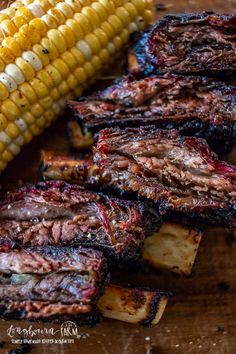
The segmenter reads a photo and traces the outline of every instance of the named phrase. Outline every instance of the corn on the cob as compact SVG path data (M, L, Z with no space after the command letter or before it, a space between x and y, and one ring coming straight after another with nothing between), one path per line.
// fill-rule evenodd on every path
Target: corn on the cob
M40 133L62 112L67 100L78 97L86 86L111 63L115 55L128 40L129 34L134 31L144 29L150 22L152 18L152 0L22 0L18 0L7 9L0 11L0 164L0 171L5 168L14 155L18 154L23 144L27 143L36 135Z

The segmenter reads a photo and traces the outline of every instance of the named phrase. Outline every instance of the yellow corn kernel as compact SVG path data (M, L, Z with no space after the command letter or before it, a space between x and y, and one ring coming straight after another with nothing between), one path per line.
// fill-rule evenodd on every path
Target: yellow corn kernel
M147 10L145 11L143 16L145 21L147 24L152 22L153 20L153 14L151 10Z
M61 58L65 64L69 67L70 71L72 71L78 66L76 58L72 55L70 51L67 51L61 55Z
M7 127L8 121L6 117L1 113L0 114L0 131L6 130L4 129Z
M48 37L53 43L56 47L59 53L61 53L65 52L67 48L66 43L63 36L62 35L59 31L55 29L52 29L48 31L47 35Z
M98 55L99 57L102 62L103 63L105 63L109 62L110 57L109 53L107 49L102 49L100 53Z
M137 10L138 10L139 14L143 14L143 13L145 10L145 6L146 4L141 0L131 0L131 1Z
M4 47L0 47L0 58L5 64L12 63L14 60L15 59L13 54L12 53L8 48Z
M44 51L48 53L47 54L50 60L54 60L55 59L59 56L59 52L57 48L51 40L47 38L43 38L40 43L43 48Z
M77 62L77 66L79 66L83 65L83 64L85 61L85 59L82 53L76 48L74 47L69 50L69 51L75 58Z
M12 93L11 94L9 98L11 100L16 104L21 111L25 111L30 108L30 103L27 99L20 91L17 90Z
M50 122L51 121L57 116L55 114L51 109L44 112L46 113L44 114L46 119L46 120Z
M33 136L31 132L29 131L31 130L28 130L24 132L23 135L24 143L27 144L32 140Z
M16 124L12 122L10 122L7 126L5 130L6 134L12 139L15 139L20 133L20 131Z
M57 4L57 9L62 12L62 13L65 17L66 18L72 18L74 13L70 5L66 3L65 3L62 2Z
M105 7L100 3L99 2L95 2L91 5L92 7L96 12L99 17L100 21L101 22L105 21L107 18L109 14Z
M116 14L121 21L122 21L125 26L128 26L131 21L130 15L129 14L127 10L123 7L119 7L116 11Z
M78 84L78 80L77 80L75 75L74 74L70 74L67 79L67 83L70 88L70 89L74 90L77 86Z
M55 86L56 86L63 80L62 77L61 73L57 70L57 68L50 64L46 66L45 69L51 77L54 82Z
M66 22L66 26L68 26L70 28L74 35L76 41L77 40L82 39L83 37L83 31L81 27L77 21L73 19L68 19Z
M13 120L18 118L20 116L21 112L17 106L12 100L8 99L7 99L3 101L1 105L1 111L9 120Z
M43 109L39 103L34 103L36 104L32 105L30 112L34 115L32 116L39 117L43 114L44 110ZM35 121L36 123L36 120Z
M99 0L99 4L100 2L106 9L109 13L109 14L113 14L114 13L116 8L115 7L114 2L109 0Z
M101 47L100 43L95 35L91 33L91 34L86 35L85 40L91 49L93 53L94 54L98 53L101 49Z
M58 100L60 97L60 93L57 88L55 88L50 91L50 95L54 101Z
M67 77L70 73L70 71L68 67L62 59L59 58L55 60L52 63L52 64L60 73L62 77Z
M42 82L38 79L37 78L33 78L29 83L29 84L32 88L38 97L39 98L43 98L50 94L49 93L47 86Z
M40 20L44 21L44 22L47 26L50 29L54 29L58 27L58 26L57 22L53 16L46 14L40 18L42 19Z
M1 155L2 159L6 162L8 162L12 160L13 156L13 154L7 150L5 150Z
M74 74L79 83L82 84L86 81L87 77L87 75L85 69L78 67L80 68L77 68L74 72Z
M37 18L36 18L31 21L30 22L29 26L36 29L40 35L42 37L46 35L47 31L48 30L46 25L41 19Z
M128 12L129 14L131 19L134 20L138 15L138 14L137 10L135 6L129 2L125 4L124 3L124 7Z
M100 59L96 54L91 60L91 63L95 70L97 71L101 69L102 65L102 63Z
M61 81L63 82L58 86L58 90L60 93L62 97L66 95L69 91L70 89L66 82L65 81Z
M90 22L86 16L81 13L76 13L74 16L74 18L78 23L81 27L83 31L83 35L85 35L92 32L93 29L90 23Z
M65 22L65 18L62 12L60 11L56 8L51 8L48 12L49 16L50 15L56 20L57 24L58 25L63 24Z
M7 162L3 161L0 161L0 169L1 171L5 169L7 166ZM1 142L0 144L1 146ZM1 153L1 149L0 151Z
M19 17L23 18L26 22L27 23L29 23L33 18L34 20L34 15L32 13L27 7L23 6L19 8L18 9L16 12L14 17L13 18L14 21L14 18L19 16Z
M88 18L94 29L100 26L101 21L100 20L95 10L91 7L84 7L81 12L83 14Z
M35 44L32 48L33 52L37 55L40 60L42 64L42 66L44 66L48 64L49 64L50 61L49 56L46 49L44 48L39 44Z
M31 24L26 24L20 28L20 33L21 33L26 37L27 37L31 44L31 45L34 44L39 43L41 37L39 32L38 31L35 27L31 26Z
M29 126L35 123L35 118L32 113L28 112L25 112L22 116L23 119L28 126Z
M48 88L48 89L52 89L54 87L54 83L51 77L45 69L43 70L41 70L37 73L36 78L43 82Z
M16 41L21 48L22 50L26 50L31 48L31 43L29 39L24 34L20 32L18 32L14 34L14 37Z
M115 36L115 32L113 28L110 23L106 22L105 22L101 24L100 28L105 32L109 39L111 39Z
M31 104L37 101L37 96L36 94L29 83L23 83L23 84L19 86L19 90L22 94L23 95L24 95Z
M37 120L37 124L40 128L44 128L46 123L46 120L44 116L40 116Z
M53 99L49 96L48 96L44 98L39 102L41 106L45 109L47 109L51 107L53 103Z
M123 25L119 18L115 15L111 15L108 19L108 23L110 23L114 29L117 35L119 33L123 30Z
M29 126L29 128L33 135L36 136L40 134L42 130L43 129L39 127L35 124L31 124L33 125Z
M89 77L90 77L91 75L92 77L95 72L95 70L93 66L90 62L86 62L84 66L84 68L86 72Z
M14 23L18 29L22 27L23 25L27 24L27 21L21 16L16 16L12 19Z
M35 76L35 72L32 66L25 60L20 57L18 58L17 58L15 62L16 64L22 72L26 81L28 81L32 79Z
M7 47L9 49L13 56L17 57L18 56L21 54L21 48L17 42L14 37L6 37L8 38L4 38L3 42L2 40L2 45L3 47Z
M66 25L62 25L58 27L59 32L60 32L64 39L66 43L67 48L73 47L75 44L76 39L74 35L72 30L67 26Z
M12 20L7 19L3 21L0 25L1 31L3 35L8 36L12 36L16 33L18 29L17 27Z
M9 94L9 93L5 85L3 85L0 81L0 100L2 100L2 101L8 98Z
M94 32L94 34L97 38L101 44L102 46L106 46L107 45L109 40L107 35L106 34L101 28L97 28Z

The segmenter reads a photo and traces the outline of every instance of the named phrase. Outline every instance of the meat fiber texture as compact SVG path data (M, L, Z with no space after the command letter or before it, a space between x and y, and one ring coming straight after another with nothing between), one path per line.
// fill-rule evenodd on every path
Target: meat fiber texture
M163 77L159 76L153 76L142 78L136 78L130 75L122 78L106 89L88 97L86 97L77 102L71 102L70 105L79 121L86 128L88 128L95 132L107 127L143 126L153 124L160 128L177 128L180 133L186 135L194 135L205 138L215 146L221 145L221 150L227 144L236 142L236 89L221 82L215 81L206 77L173 75L174 74L168 74Z
M185 14L167 15L147 31L138 33L134 35L129 57L129 72L137 74L146 75L153 73L163 74L167 72L184 73L193 73L206 72L215 73L223 71L231 71L236 69L236 14L224 15L215 14L212 12L204 12L196 14Z
M146 235L154 229L158 229L160 217L154 209L143 202L120 199L98 194L84 189L78 186L68 184L62 181L48 181L22 188L9 194L5 199L0 202L0 243L7 239L21 246L43 246L47 245L58 246L69 246L84 245L103 250L107 255L117 259L129 259L137 256Z
M228 227L235 227L236 223L236 167L219 160L209 147L205 140L193 137L181 137L176 130L160 130L152 126L139 128L113 129L106 129L100 132L98 143L94 150L94 159L99 167L100 182L115 189L154 201L159 207L161 212L170 212L191 218L195 221L207 224L224 225Z
M0 317L7 319L18 319L55 321L59 322L67 320L71 320L75 321L79 324L91 325L96 323L99 317L96 308L96 303L106 281L107 275L107 268L106 263L101 252L90 249L78 248L69 248L65 247L58 248L50 246L20 249L14 249L11 244L6 242L0 246Z

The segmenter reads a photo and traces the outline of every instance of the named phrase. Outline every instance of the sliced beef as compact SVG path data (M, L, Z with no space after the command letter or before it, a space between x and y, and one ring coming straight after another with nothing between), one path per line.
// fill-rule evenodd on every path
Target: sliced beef
M98 317L96 309L96 302L104 286L107 275L107 268L106 263L101 252L90 249L78 248L59 248L47 246L43 247L27 248L23 250L11 248L7 250L0 249L0 316L5 319L51 320L62 321L69 320L73 320L81 324L93 324L97 321Z
M219 160L203 139L192 137L181 137L176 130L160 130L152 126L148 127L120 129L106 129L100 132L98 144L94 150L94 159L99 168L100 182L106 186L110 186L123 192L127 192L144 197L157 203L164 211L168 210L174 213L181 213L205 223L210 223L232 227L236 225L236 167Z
M216 146L220 147L218 142L222 142L221 149L225 146L226 142L236 142L236 89L223 83L215 81L205 77L172 75L169 74L163 77L155 76L140 78L136 78L133 76L128 76L116 82L111 86L95 95L82 99L77 102L71 102L70 104L79 120L85 127L91 129L95 132L103 128L110 127L143 126L153 124L160 128L177 128L179 132L185 135L194 135L206 138Z
M224 15L220 15L209 12L204 12L197 14L185 14L167 15L147 31L138 33L133 38L133 45L129 57L129 72L137 74L164 73L168 72L183 73L196 73L204 71L215 73L216 72L236 70L236 14Z
M159 216L155 210L143 202L125 200L102 195L85 190L81 187L68 184L62 181L49 181L22 188L9 194L5 199L0 202L0 242L4 243L6 239L21 245L39 246L50 245L58 246L81 245L91 246L103 250L110 256L122 259L135 257L139 250L145 237L153 228L157 228L159 223Z

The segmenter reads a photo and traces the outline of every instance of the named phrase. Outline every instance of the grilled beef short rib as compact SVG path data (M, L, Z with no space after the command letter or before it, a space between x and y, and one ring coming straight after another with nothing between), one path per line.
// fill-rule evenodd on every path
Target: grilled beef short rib
M8 248L0 246L0 317L7 319L52 320L59 322L67 320L73 320L80 324L95 324L99 318L96 309L96 303L106 281L107 273L107 265L101 252L90 249L61 247L61 248L51 246L20 249Z
M136 33L133 37L133 43L128 60L130 73L141 74L148 75L155 72L161 74L168 72L183 73L214 72L230 71L236 69L236 14L224 15L220 15L209 12L194 14L185 14L167 15L148 30L144 32Z
M193 137L181 137L176 130L159 130L152 126L139 128L113 129L105 129L100 132L98 142L94 150L94 159L99 168L100 183L112 188L144 197L157 203L164 210L168 210L174 213L181 213L207 224L225 225L229 227L235 227L236 223L236 167L219 160L209 147L205 140Z
M51 245L56 246L85 245L104 250L109 256L121 259L131 258L137 255L145 237L152 229L158 228L159 216L153 208L143 202L120 199L102 195L85 190L81 187L68 184L62 181L49 181L39 183L35 185L22 188L9 194L5 199L0 202L0 243L7 239L20 245L29 246L38 246Z
M221 149L225 146L225 142L236 142L236 89L223 83L204 77L196 76L184 76L169 74L163 77L157 76L153 76L142 78L136 78L130 75L123 78L104 90L94 95L84 98L77 102L71 102L70 105L79 121L86 128L88 128L95 132L108 127L135 127L153 124L158 127L170 129L175 128L182 134L187 135L194 135L205 138L215 146L221 145Z

